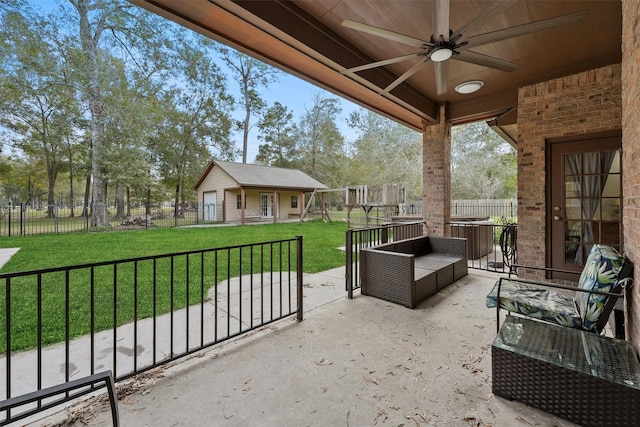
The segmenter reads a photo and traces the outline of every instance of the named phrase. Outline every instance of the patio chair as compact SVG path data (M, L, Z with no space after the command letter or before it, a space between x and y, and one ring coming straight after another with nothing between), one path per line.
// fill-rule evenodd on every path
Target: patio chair
M628 259L609 246L596 244L592 248L579 279L577 287L519 279L510 277L501 277L486 298L486 305L490 308L495 307L497 312L497 331L500 329L500 309L506 309L510 314L515 313L534 319L600 334L606 324L618 297L622 296L625 288L630 287L632 283L633 265ZM535 268L515 265L514 268ZM557 271L543 267L544 270Z

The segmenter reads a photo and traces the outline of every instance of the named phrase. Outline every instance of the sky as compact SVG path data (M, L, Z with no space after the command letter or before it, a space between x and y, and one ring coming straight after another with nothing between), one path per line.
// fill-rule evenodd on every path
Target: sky
M295 123L305 112L305 108L311 108L313 95L318 92L333 96L339 99L342 107L342 115L335 120L340 130L347 141L353 141L356 137L356 131L347 125L346 120L351 112L363 108L356 104L326 91L295 76L281 72L279 76L279 81L272 84L260 93L270 106L277 101L293 112ZM253 128L249 134L247 159L251 164L258 152L258 146L263 142L258 139L258 132ZM229 80L229 90L238 100L240 94L238 84L232 80L231 73L227 73ZM236 147L242 147L242 133L235 135ZM236 118L243 119L245 112L237 110ZM241 157L237 160L241 162Z
M279 74L278 82L272 84L260 92L269 107L275 102L279 102L293 112L293 119L296 123L304 113L306 108L311 108L313 94L319 92L330 95L328 92L295 76L283 72ZM357 105L336 95L330 94L340 100L342 111L342 116L336 118L336 122L346 141L353 141L356 137L356 131L347 125L346 120L351 112L362 108ZM258 139L258 132L255 127L250 130L248 142L247 162L252 163L258 153L258 147L263 142ZM227 76L228 90L236 99L240 99L240 87L233 79L231 72L226 68L221 60L218 64ZM47 13L63 0L27 0L35 9ZM241 149L243 144L242 139L242 130L232 135L237 147ZM240 120L244 119L244 112L238 109L234 113L234 117ZM242 154L235 161L242 161Z

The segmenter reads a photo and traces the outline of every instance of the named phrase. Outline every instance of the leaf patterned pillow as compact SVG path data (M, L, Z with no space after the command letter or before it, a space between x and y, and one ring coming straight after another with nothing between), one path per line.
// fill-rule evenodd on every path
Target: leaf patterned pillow
M604 245L594 244L592 249L585 263L585 267L582 272L579 281L578 286L580 289L619 293L622 286L629 279L623 276L628 273L629 269L624 267L627 263L624 257L617 252L614 248ZM589 330L594 329L603 309L609 298L603 295L591 294L584 292L576 292L575 300L577 309L583 321L583 328ZM621 274L624 270L625 274Z

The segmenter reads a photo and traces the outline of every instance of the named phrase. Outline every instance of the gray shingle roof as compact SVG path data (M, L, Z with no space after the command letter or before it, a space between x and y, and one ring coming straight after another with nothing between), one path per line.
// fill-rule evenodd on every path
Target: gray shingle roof
M299 170L295 169L289 169L250 164L246 164L214 160L213 163L222 169L242 186L281 188L310 189L327 189L328 187Z

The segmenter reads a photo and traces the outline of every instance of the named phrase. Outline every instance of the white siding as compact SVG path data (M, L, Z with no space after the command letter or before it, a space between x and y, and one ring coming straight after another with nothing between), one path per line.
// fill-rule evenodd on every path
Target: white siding
M203 200L203 193L214 191L217 193L216 210L217 221L222 222L223 220L223 204L228 196L223 189L227 188L231 188L239 186L232 178L218 167L214 166L198 188L199 212L198 211L199 218L203 218L202 206ZM235 196L233 202L233 206L235 209Z
M198 189L199 210L198 214L200 219L204 219L204 214L202 208L204 199L203 192L217 192L216 209L216 220L220 222L224 221L233 222L241 220L241 210L237 208L237 197L240 193L239 184L219 167L214 166L203 180ZM287 190L283 191L277 191L277 199L274 203L274 208L278 220L288 219L290 214L299 214L304 208L304 199L299 190ZM273 193L273 189L256 189L252 188L245 191L246 199L246 215L260 214L260 193ZM291 208L291 196L298 196L298 208ZM225 189L232 189L226 192ZM226 217L222 216L226 213Z

